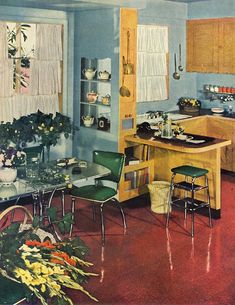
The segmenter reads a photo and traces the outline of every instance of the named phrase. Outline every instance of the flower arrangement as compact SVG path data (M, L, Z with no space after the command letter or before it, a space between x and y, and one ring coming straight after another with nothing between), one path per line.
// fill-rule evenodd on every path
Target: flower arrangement
M0 167L16 167L25 164L26 158L26 153L13 147L9 147L5 149L4 148L0 148Z
M198 111L201 107L201 102L198 100L193 98L189 98L181 97L178 101L177 105L178 105L180 110L190 111L191 109L191 112Z
M25 147L27 142L35 142L37 141L49 149L51 145L54 146L57 144L61 134L64 134L64 138L69 138L69 136L74 134L74 132L79 129L71 122L71 120L69 117L58 112L54 116L52 113L46 114L38 110L38 112L29 114L29 115L20 117L19 119L15 119L11 122L1 123L0 126L0 143L7 145L11 141L16 144L17 147Z
M39 238L35 233L34 227L20 231L20 223L13 223L0 232L0 251L1 255L0 266L0 272L2 276L22 284L22 289L26 289L28 301L32 301L36 297L44 305L52 304L59 305L73 305L72 301L63 290L64 287L78 290L84 293L96 302L98 300L82 287L82 285L88 277L97 275L83 270L92 265L92 264L84 260L84 256L88 253L88 249L82 240L78 236L72 239L54 243L48 240L41 242Z

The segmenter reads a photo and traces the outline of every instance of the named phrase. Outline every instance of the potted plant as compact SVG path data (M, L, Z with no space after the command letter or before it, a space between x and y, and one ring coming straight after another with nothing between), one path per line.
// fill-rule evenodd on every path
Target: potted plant
M1 147L0 150L0 181L4 183L9 183L14 182L17 176L17 167L23 164L25 164L26 156L24 152L13 147Z
M178 101L177 105L178 105L180 110L186 112L198 112L200 110L201 106L201 102L198 100L193 98L189 98L181 97Z
M75 130L77 130L77 127L73 125L69 117L58 112L54 117L52 113L48 114L45 114L40 111L36 113L30 114L28 117L29 121L32 126L34 133L38 138L39 143L41 143L47 150L47 159L49 160L50 147L56 145L62 134L63 134L65 138L69 138L69 136L74 134Z
M74 132L79 129L74 125L69 117L58 112L54 116L52 113L46 114L38 110L38 112L29 114L29 115L20 117L19 119L15 119L14 118L12 122L0 123L0 143L6 145L10 145L10 143L14 143L17 148L23 148L29 144L27 143L37 143L41 144L46 148L48 153L47 155L49 160L50 147L55 146L58 142L62 134L63 134L65 138L69 138L69 136L74 134Z

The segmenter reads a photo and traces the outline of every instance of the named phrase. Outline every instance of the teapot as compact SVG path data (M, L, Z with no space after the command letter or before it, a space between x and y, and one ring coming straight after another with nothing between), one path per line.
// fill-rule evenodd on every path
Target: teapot
M95 74L97 70L93 68L89 68L85 69L85 67L82 71L82 72L84 75L88 80L92 80L95 76Z
M109 130L110 126L110 122L106 117L102 116L98 118L98 125L97 129L99 130L103 130L105 131Z
M108 93L107 95L102 97L101 101L103 105L109 105L110 103L110 99L111 97Z
M104 80L109 80L109 79L111 75L110 73L105 70L106 71L101 72L101 70L98 74L99 79Z
M98 97L98 93L97 93L93 91L89 92L86 94L87 99L89 103L95 103L96 102Z
M83 119L84 126L89 127L91 127L93 125L94 121L94 117L92 116L86 115L88 116L82 116L82 121Z

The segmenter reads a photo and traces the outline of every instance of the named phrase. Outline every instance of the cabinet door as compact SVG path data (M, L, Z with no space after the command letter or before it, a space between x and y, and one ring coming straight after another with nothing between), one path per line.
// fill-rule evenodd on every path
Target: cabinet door
M235 40L235 18L223 18L220 23L219 26L219 35L220 39L219 44L219 72L222 73L229 73L234 74L235 72L235 54L234 50Z
M187 72L211 72L218 73L218 44L219 24L216 19L209 19L204 20L191 20L187 21Z
M232 140L232 144L228 146L221 148L221 168L225 170L231 171L235 171L235 157L234 153L235 149L234 150L235 144L234 138L235 122L231 120L220 118L210 117L212 118L208 118L208 135L214 137L223 139Z

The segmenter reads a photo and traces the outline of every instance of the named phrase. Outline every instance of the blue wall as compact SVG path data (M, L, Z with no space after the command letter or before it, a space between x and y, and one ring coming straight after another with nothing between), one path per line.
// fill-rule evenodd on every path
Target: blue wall
M98 58L102 59L107 57L111 58L111 132L100 131L96 129L83 127L81 125L78 135L79 135L74 144L74 154L79 156L80 158L91 159L93 149L118 150L118 128L119 106L119 9L103 9L101 10L89 10L76 13L75 18L75 50L74 54L75 62L74 68L75 78L74 113L76 114L75 119L78 125L80 122L80 84L81 58L84 57L90 59Z

